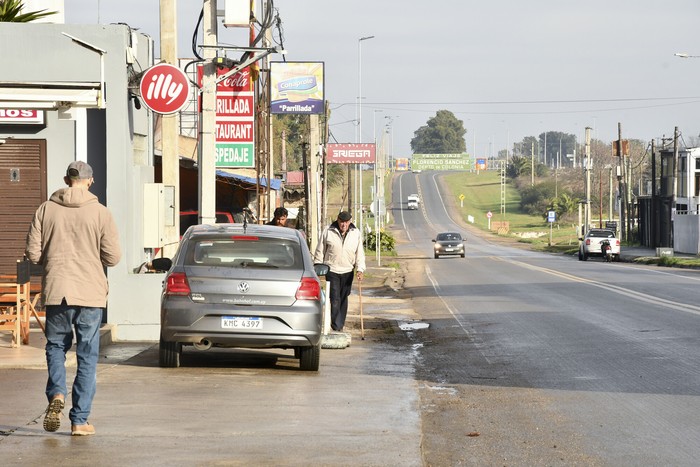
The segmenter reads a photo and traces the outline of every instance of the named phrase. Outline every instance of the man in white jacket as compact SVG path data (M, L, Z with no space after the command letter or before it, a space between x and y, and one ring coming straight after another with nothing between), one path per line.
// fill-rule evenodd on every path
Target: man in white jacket
M331 328L335 331L342 331L346 320L348 305L348 297L351 291L355 269L358 281L363 281L363 273L366 268L364 251L361 232L351 221L352 217L348 211L343 211L338 214L337 220L323 231L314 255L314 262L327 264L331 270L325 275L330 284Z

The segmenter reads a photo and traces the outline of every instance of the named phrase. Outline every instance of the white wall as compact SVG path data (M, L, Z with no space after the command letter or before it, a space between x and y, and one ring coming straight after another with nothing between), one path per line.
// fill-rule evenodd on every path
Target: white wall
M162 275L136 274L132 271L147 259L143 245L143 184L153 182L152 120L146 109L136 110L129 98L129 76L144 70L153 63L152 42L148 36L139 34L136 46L137 61L129 68L126 51L133 37L130 29L123 25L95 25L25 24L2 23L0 30L0 55L4 59L0 71L0 81L31 82L100 82L100 55L77 44L61 33L67 33L106 51L105 59L106 102L104 131L82 132L74 120L59 120L56 111L46 111L46 128L31 134L0 135L47 140L47 190L49 195L62 186L66 166L77 158L85 158L85 148L95 144L96 150L87 157L103 175L103 180L96 179L94 191L110 209L118 226L123 256L119 264L108 271L110 289L107 314L109 323L116 326L115 337L121 340L157 340L159 335L159 303ZM42 60L27 60L27 57L42 57ZM91 160L97 155L101 160ZM86 138L91 142L86 147Z

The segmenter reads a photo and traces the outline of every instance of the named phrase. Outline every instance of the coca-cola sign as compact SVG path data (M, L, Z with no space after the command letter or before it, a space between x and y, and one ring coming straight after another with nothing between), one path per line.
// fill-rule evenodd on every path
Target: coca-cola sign
M161 114L171 114L180 111L187 103L190 96L190 83L185 73L175 66L163 63L150 67L144 74L140 83L140 92L143 103L150 109L155 112Z

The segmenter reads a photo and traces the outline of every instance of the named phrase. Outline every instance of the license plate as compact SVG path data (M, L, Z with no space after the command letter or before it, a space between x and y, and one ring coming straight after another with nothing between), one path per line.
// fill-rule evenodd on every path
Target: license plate
M445 251L450 252L456 250L453 248L446 248Z
M250 317L242 318L244 317L222 316L221 327L225 329L252 329L256 330L263 329L263 322L262 318L258 317Z

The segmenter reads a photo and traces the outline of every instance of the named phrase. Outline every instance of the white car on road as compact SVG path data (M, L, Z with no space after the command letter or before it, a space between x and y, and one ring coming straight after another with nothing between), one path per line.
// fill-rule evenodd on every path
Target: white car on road
M579 249L579 260L584 261L593 256L600 257L604 257L602 250L602 243L607 240L610 244L611 248L611 253L615 261L619 261L621 249L620 240L616 238L615 230L609 229L593 228L588 231L582 240Z

